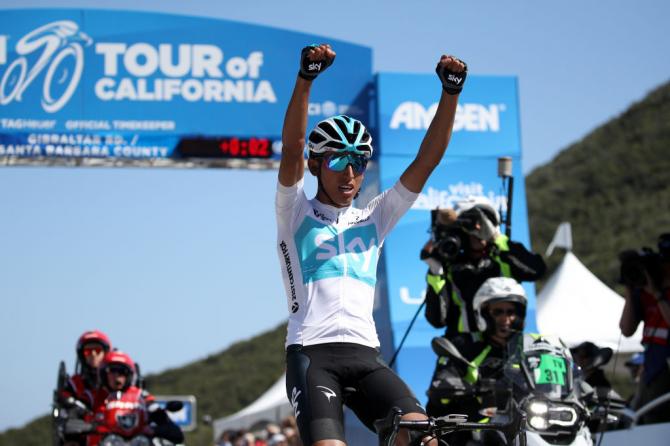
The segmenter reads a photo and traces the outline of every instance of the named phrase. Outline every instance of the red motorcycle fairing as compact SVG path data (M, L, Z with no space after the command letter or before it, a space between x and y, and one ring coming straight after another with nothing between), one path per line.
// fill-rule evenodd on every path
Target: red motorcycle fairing
M109 393L104 400L96 409L93 418L93 422L96 426L95 431L87 436L87 446L99 446L104 438L112 434L122 437L128 443L133 437L150 434L149 419L147 408L148 403L141 388L132 386L125 391Z

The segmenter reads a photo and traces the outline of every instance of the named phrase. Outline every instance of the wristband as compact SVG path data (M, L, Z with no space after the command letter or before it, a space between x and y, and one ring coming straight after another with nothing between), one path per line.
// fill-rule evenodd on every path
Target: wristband
M439 62L436 68L436 72L442 84L444 91L452 96L458 94L462 91L467 75L467 64L459 59L458 59L464 66L463 72L455 72L450 70L445 66L441 66Z

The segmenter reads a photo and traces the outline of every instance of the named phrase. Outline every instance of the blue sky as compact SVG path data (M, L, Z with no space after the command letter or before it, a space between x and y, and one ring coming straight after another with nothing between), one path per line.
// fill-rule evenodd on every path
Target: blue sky
M48 411L58 361L63 358L71 370L74 360L73 346L81 331L99 327L140 362L145 372L156 372L200 358L282 322L287 317L274 245L273 193L276 173L221 170L22 168L0 169L0 356L5 358L0 375L0 392L8 403L0 406L0 429L19 425ZM373 70L390 72L429 72L442 52L452 52L468 62L472 74L518 75L525 172L550 160L557 152L614 116L670 77L670 41L666 33L670 5L663 1L624 2L448 1L337 1L337 7L308 1L106 1L21 1L20 7L90 7L179 13L243 21L320 35L370 46L373 50ZM17 1L0 0L0 9L17 8Z

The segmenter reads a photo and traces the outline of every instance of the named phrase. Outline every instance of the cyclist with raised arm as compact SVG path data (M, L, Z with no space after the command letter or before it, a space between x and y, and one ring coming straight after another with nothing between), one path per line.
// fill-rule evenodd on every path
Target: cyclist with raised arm
M407 386L382 360L379 353L379 343L372 314L378 257L384 238L413 203L430 175L440 162L450 139L459 94L466 76L466 64L454 57L443 55L436 68L443 90L436 112L415 158L394 186L374 198L363 209L354 208L352 204L361 187L365 169L373 151L372 140L364 125L356 119L341 114L319 122L309 135L308 170L317 178L318 188L315 198L308 200L303 190L305 134L307 129L308 101L314 79L334 62L335 53L329 44L308 46L302 50L300 69L284 121L282 136L283 145L276 197L276 210L278 230L278 250L288 302L289 316L287 340L287 395L293 407L303 444L322 446L344 445L343 404L347 404L371 431L374 420L384 418L395 406L402 410L404 419L426 419L425 411ZM405 433L398 436L400 444L418 444L421 438L411 438ZM342 394L346 387L356 389L345 402Z

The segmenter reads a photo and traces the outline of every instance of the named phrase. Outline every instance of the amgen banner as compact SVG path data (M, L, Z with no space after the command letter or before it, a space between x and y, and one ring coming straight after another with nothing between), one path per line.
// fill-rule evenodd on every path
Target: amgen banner
M497 208L506 211L506 197L500 180L497 176L497 157L508 156L513 159L513 174L515 178L512 238L528 245L529 237L524 186L522 173L516 79L512 77L495 77L470 75L459 101L452 139L444 159L431 177L414 205L387 238L384 249L388 311L388 325L379 327L381 332L392 333L393 348L396 349L424 298L426 265L419 260L419 252L429 238L430 209L453 207L456 202L472 195L483 195L489 198ZM435 74L419 75L389 74L381 73L377 78L379 141L383 155L380 159L380 186L382 190L392 186L414 157L437 106L441 87ZM397 370L423 402L436 360L430 346L430 339L444 332L429 325L420 313L397 359ZM530 298L527 326L531 331L535 328L534 287L525 286Z

